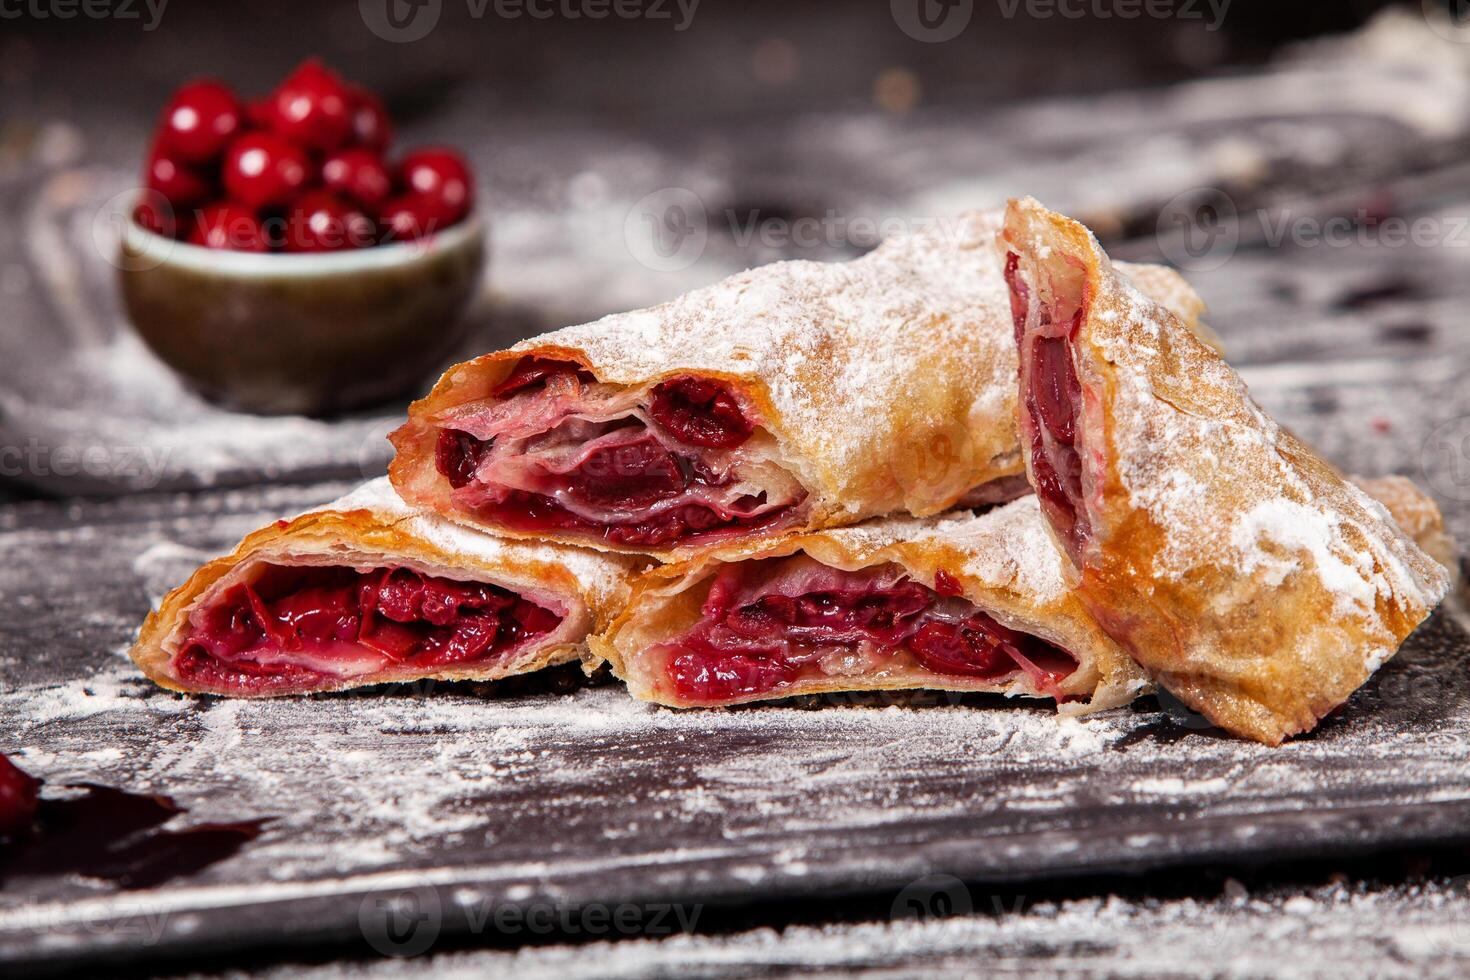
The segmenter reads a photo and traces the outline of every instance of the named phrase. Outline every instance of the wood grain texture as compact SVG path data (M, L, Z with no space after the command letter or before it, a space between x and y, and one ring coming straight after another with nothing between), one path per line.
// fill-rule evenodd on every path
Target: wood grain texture
M1455 913L1467 900L1466 880L1366 889L1341 885L1251 893L1231 880L1220 897L1139 903L1108 897L1041 903L1021 909L1014 894L988 894L937 878L915 894L941 894L959 903L959 914L914 918L897 913L891 921L749 930L734 934L561 945L512 951L465 951L422 958L310 966L298 964L262 972L260 977L311 980L382 980L420 976L430 968L437 976L468 978L502 974L525 978L627 978L650 977L730 978L760 976L851 977L907 975L953 975L994 977L1079 976L1294 976L1330 978L1361 975L1370 964L1374 976L1412 980L1463 977L1470 955L1470 931Z
M8 597L0 658L0 714L12 721L3 747L55 788L83 780L171 795L188 810L184 824L270 817L265 834L226 862L160 888L119 894L79 880L10 881L0 897L0 957L10 960L362 938L361 910L418 888L438 897L446 935L471 927L464 913L489 897L499 904L723 901L900 886L928 873L1006 879L1206 861L1336 852L1462 838L1470 814L1470 682L1462 663L1469 640L1449 615L1437 616L1366 689L1315 735L1274 751L1193 729L1157 711L1124 709L1079 722L999 699L824 699L816 710L785 706L686 714L633 702L616 686L512 697L427 685L372 694L256 702L181 699L153 688L119 654L147 603L205 552L221 549L248 526L337 493L334 485L134 499L95 505L12 504L1 517L0 591ZM159 923L154 946L137 946L138 921Z
M278 955L297 943L382 941L394 901L436 906L435 936L471 935L486 903L518 909L627 902L732 903L900 888L931 874L995 880L1372 850L1470 837L1470 644L1455 602L1316 734L1274 751L1223 738L1148 704L1080 722L992 699L859 699L686 714L634 704L617 687L403 688L376 693L254 703L180 699L147 685L120 655L153 600L258 524L329 499L384 463L393 410L330 422L225 418L183 392L125 331L90 223L100 204L130 183L161 89L64 102L63 124L87 136L59 160L0 170L0 267L7 270L0 348L0 447L37 455L8 477L51 492L153 490L104 503L0 503L0 749L48 781L48 795L80 780L172 795L187 809L179 825L269 817L265 833L227 861L157 889L125 892L82 879L10 881L0 893L0 972L169 953ZM1260 71L1168 89L1048 99L1002 110L957 106L904 116L834 110L709 124L700 105L674 133L504 112L469 150L494 202L490 290L479 307L481 347L680 292L757 261L852 256L873 243L860 219L922 220L1026 190L1097 223L1128 258L1171 258L1172 241L1153 232L1160 205L1204 187L1224 190L1242 215L1355 216L1361 206L1438 221L1439 237L1424 244L1270 245L1251 232L1223 265L1191 271L1231 354L1265 407L1348 471L1410 475L1434 492L1460 540L1470 540L1469 250L1454 241L1452 222L1469 212L1460 160L1469 128L1460 48L1371 36L1293 53ZM639 976L975 968L1023 974L1067 966L1103 973L1273 972L1456 975L1470 903L1461 883L1194 902L1079 901L1011 916L807 929L438 958L443 970ZM697 263L669 273L639 264L624 234L644 195L669 187L691 188L705 210L707 239ZM486 130L483 89L467 88L409 134L449 138ZM833 213L839 228L804 247L783 236L781 221ZM77 91L114 84L115 63L77 64ZM57 448L103 450L92 470L59 472ZM414 965L324 975L414 972ZM248 485L179 495L167 489ZM145 449L158 468L136 471Z

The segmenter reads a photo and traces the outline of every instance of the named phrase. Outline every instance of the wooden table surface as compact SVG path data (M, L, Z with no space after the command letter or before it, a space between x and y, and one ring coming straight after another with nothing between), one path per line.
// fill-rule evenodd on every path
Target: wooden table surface
M97 214L130 184L155 86L146 72L102 101L81 97L97 68L82 63L69 85L41 86L27 128L0 131L0 300L0 447L11 450L0 519L0 746L59 793L80 782L171 796L185 811L169 827L265 819L263 832L229 858L155 887L129 890L78 877L11 879L0 892L0 964L56 967L103 961L271 972L278 960L310 960L319 975L397 975L425 962L371 959L426 950L445 972L640 976L976 968L1003 974L1062 969L1114 973L1462 974L1470 951L1470 859L1470 649L1459 595L1319 733L1273 750L1220 737L1151 702L1077 722L988 698L874 698L685 715L631 703L617 685L574 686L572 673L501 687L428 685L379 693L265 702L194 701L153 690L121 655L151 601L256 525L322 501L382 468L397 407L332 421L235 417L198 402L140 347L119 315ZM541 78L542 107L502 102L490 128L473 81L409 114L407 137L465 142L492 204L492 260L471 349L663 297L760 261L857 255L880 218L911 225L1026 192L1090 220L1117 255L1181 264L1211 305L1210 318L1261 404L1348 471L1411 475L1435 495L1459 538L1470 541L1470 192L1463 156L1470 139L1470 47L1442 39L1414 12L1387 16L1350 38L1281 51L1266 65L1148 89L1121 67L1111 86L992 104L982 97L904 113L821 103L752 118L684 116L644 129L636 111L578 115L574 100ZM699 255L683 269L651 267L638 220L673 190L692 195L703 215ZM792 47L813 53L818 24L797 18ZM1201 201L1227 216L1220 228L1189 225ZM424 72L428 52L406 45L405 70ZM958 71L951 53L914 77ZM667 935L681 914L696 935ZM67 467L94 447L100 464Z

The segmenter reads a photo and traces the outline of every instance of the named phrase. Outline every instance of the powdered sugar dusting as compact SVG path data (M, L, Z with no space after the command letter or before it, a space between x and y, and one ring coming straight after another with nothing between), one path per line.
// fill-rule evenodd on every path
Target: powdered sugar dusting
M1014 589L1039 605L1061 600L1067 593L1062 557L1046 528L1034 494L982 513L960 512L933 518L892 517L873 520L861 524L817 532L802 538L830 540L855 562L869 563L903 545L935 546L965 555L964 573L993 587ZM780 547L779 543L754 542L715 553L714 558L730 561L761 552L768 547Z
M439 977L462 980L505 974L533 980L587 976L627 979L655 976L731 977L766 973L915 975L975 974L974 964L983 962L989 975L1192 976L1204 972L1226 976L1323 977L1362 974L1370 963L1375 975L1413 980L1461 973L1467 900L1461 882L1435 880L1385 886L1339 883L1253 890L1228 877L1218 895L1136 901L1111 894L1028 903L1025 886L978 890L942 873L917 880L900 897L933 914L917 915L897 902L892 919L838 923L520 948L514 951L482 950L441 952L431 958L277 968L262 977L319 980L417 977L430 968Z
M1299 560L1289 557L1275 557L1262 546L1269 542L1291 553L1305 553L1311 557L1321 581L1336 598L1342 613L1349 607L1359 613L1368 612L1379 591L1372 583L1372 566L1364 567L1366 555L1343 556L1333 550L1338 521L1336 514L1323 514L1315 508L1284 499L1262 501L1240 517L1231 528L1231 543L1241 555L1241 570L1249 574L1263 567L1268 573L1267 583L1278 585L1292 572L1300 568Z
M1293 462L1280 427L1254 404L1243 382L1222 359L1189 358L1182 369L1170 347L1179 343L1160 308L1123 281L1115 280L1125 322L1153 339L1143 343L1129 328L1094 333L1095 347L1114 367L1119 384L1113 404L1115 444L1131 447L1113 458L1134 505L1146 509L1167 533L1166 550L1155 560L1159 573L1178 578L1224 554L1242 575L1263 572L1268 583L1280 584L1294 570L1314 574L1340 609L1372 614L1375 598L1399 597L1430 609L1443 597L1446 582L1390 520L1384 508L1342 480L1330 496Z
M1042 518L1037 497L1028 496L991 511L956 532L950 539L954 545L971 550L972 556L965 569L969 574L987 581L1010 584L1044 602L1058 601L1067 591L1063 559Z
M976 213L889 241L865 257L847 263L780 262L747 271L654 308L612 316L538 337L519 345L520 350L552 345L579 349L589 358L601 380L634 385L683 371L706 371L737 377L767 394L779 420L778 440L789 459L821 461L801 474L827 506L838 507L856 494L902 496L903 488L891 489L890 454L932 432L964 443L963 464L982 470L1012 451L1015 356L1010 339L1009 308L993 243L1000 214ZM885 499L862 510L858 517L900 509ZM1004 459L994 476L1019 470L1018 460Z
M1312 574L1339 610L1375 618L1374 600L1407 603L1426 611L1438 603L1448 586L1442 569L1423 555L1375 501L1319 464L1301 462L1305 452L1254 404L1241 378L1220 358L1198 343L1172 312L1148 297L1125 277L1111 274L1112 266L1089 231L1082 246L1101 269L1101 282L1090 311L1095 325L1087 334L1092 353L1112 374L1108 424L1109 458L1134 507L1145 510L1165 535L1163 550L1152 556L1154 575L1182 581L1207 565L1221 564L1243 580L1255 573L1267 587L1279 586L1292 574ZM1049 221L1027 221L1033 250L1057 231ZM1103 431L1101 407L1089 400L1084 405L1089 432ZM1220 602L1253 601L1255 593L1243 588L1217 597ZM1021 207L1044 211L1032 200Z
M479 561L498 565L539 564L558 564L565 568L587 589L594 604L601 605L618 600L626 594L628 580L638 563L627 558L574 547L542 542L505 539L488 532L455 523L430 513L417 511L402 500L385 476L363 484L342 497L314 510L341 512L360 509L371 511L387 522L399 524L401 530L426 542L447 554L469 556Z

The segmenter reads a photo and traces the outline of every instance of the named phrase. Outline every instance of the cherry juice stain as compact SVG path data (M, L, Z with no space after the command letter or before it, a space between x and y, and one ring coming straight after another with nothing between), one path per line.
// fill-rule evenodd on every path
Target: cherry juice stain
M0 887L12 879L78 875L108 881L125 890L150 888L177 877L192 874L235 854L245 843L256 838L269 818L233 823L205 824L177 831L162 829L165 823L185 810L167 796L132 793L96 784L78 784L67 788L83 792L69 799L41 799L29 827L0 842Z

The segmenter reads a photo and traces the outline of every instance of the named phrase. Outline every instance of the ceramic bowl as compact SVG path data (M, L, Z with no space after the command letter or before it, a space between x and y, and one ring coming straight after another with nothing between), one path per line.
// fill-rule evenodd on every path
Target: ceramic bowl
M258 413L332 414L378 402L418 386L462 339L467 326L463 314L481 279L485 263L484 224L477 214L429 238L347 251L304 254L253 253L208 249L160 236L130 221L123 236L119 266L122 292L129 317L147 346L206 398L231 408Z

